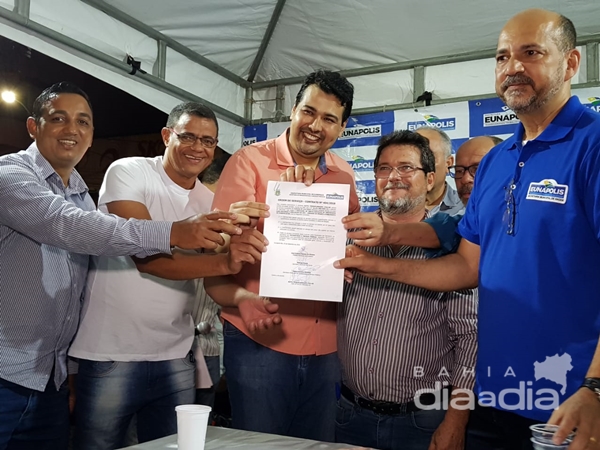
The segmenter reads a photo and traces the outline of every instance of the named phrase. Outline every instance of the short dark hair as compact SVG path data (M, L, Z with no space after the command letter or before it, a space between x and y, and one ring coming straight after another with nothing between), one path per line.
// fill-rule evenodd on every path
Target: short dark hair
M420 162L425 174L432 172L435 172L435 158L433 153L430 148L428 139L415 132L404 130L398 130L384 136L380 139L379 144L374 162L374 167L378 167L380 156L384 149L392 145L405 145L412 146L418 149L420 153Z
M214 121L218 133L219 126L214 112L209 107L197 102L184 102L174 107L169 114L166 125L167 128L171 128L175 126L183 114L204 118Z
M494 146L499 144L504 141L500 138L495 136L489 135L485 136L488 138L493 141Z
M85 99L91 111L92 109L91 102L87 94L80 88L72 82L64 81L55 84L43 90L41 94L36 98L33 104L31 115L37 123L41 119L44 109L49 101L61 94L74 94L79 95Z
M228 152L222 151L222 153L212 161L208 168L205 169L202 173L200 177L201 183L212 184L216 183L219 179L222 171L225 165L231 156Z
M558 37L557 35L556 43L559 49L564 53L566 53L576 48L576 44L577 38L576 30L572 21L563 15L560 15L558 20L557 27Z
M351 114L353 101L354 87L346 78L337 72L320 69L307 75L296 97L295 107L301 102L305 91L309 86L314 85L327 94L334 95L340 102L344 109L342 119L342 123L346 122Z

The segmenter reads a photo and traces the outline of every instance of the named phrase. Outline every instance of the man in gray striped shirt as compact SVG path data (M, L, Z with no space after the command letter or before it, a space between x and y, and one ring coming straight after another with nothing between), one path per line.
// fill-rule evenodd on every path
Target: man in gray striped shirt
M69 430L66 353L78 325L81 299L88 272L89 255L135 255L141 258L158 253L171 253L172 246L190 249L207 248L213 249L224 242L219 233L240 234L240 228L219 219L237 219L235 214L219 212L175 222L129 220L97 212L84 181L74 168L91 145L93 134L93 118L89 98L80 88L63 81L48 88L34 101L32 117L27 119L27 128L34 142L27 150L0 157L0 314L0 449L66 450Z
M439 293L383 279L374 279L355 274L351 284L346 285L344 301L340 306L338 318L338 351L343 370L343 381L336 419L336 441L381 449L425 450L429 448L444 449L463 449L468 411L452 407L459 404L460 389L472 389L475 362L477 325L476 317L477 295L475 291ZM375 162L376 189L380 204L380 216L385 223L418 223L428 216L425 206L426 196L434 181L435 161L426 139L411 131L397 131L381 139ZM426 259L422 248L403 246L369 247L369 252L385 257L408 259Z

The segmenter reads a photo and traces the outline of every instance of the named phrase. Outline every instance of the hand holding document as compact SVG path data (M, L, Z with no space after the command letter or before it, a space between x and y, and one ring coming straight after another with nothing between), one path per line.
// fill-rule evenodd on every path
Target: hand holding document
M268 181L266 202L270 207L270 217L265 219L263 233L270 243L268 251L262 255L259 296L342 302L343 272L333 267L333 262L345 256L346 233L341 219L348 214L350 185L318 183L307 186L302 183Z

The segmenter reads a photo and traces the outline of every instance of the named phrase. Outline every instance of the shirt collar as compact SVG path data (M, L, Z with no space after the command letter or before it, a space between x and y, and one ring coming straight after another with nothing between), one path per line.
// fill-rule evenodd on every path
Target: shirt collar
M445 209L450 209L456 206L464 207L464 205L458 194L458 192L446 183L446 192L441 204L445 206Z
M36 144L34 141L25 152L27 154L32 158L34 170L40 178L45 180L54 175L60 179L60 177L55 170L38 149ZM81 194L89 190L85 182L79 173L74 168L69 179L69 184L67 189L73 193Z
M577 96L572 96L563 107L552 121L540 135L534 140L541 142L556 142L566 137L573 129L586 108L582 105ZM521 148L521 144L523 140L524 130L522 123L519 123L513 136L507 139L509 145L508 150L512 150L517 148Z
M288 139L289 128L287 128L275 141L276 156L277 164L284 167L294 167L296 164L292 156L289 148ZM341 170L334 161L330 151L328 149L319 159L317 167L321 174L325 174L330 170L334 172L338 172Z

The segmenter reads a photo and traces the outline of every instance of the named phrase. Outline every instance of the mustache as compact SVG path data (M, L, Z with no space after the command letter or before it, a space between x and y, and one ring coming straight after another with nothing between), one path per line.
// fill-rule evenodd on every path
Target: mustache
M516 84L527 84L532 86L532 87L536 86L533 80L525 75L521 74L518 74L513 76L508 76L502 84L501 86L502 90L506 90L509 86Z
M396 182L394 183L389 183L385 186L383 190L384 192L391 189L406 189L408 190L410 186L406 184L400 182Z
M460 196L471 193L473 188L473 184L468 184L461 186L461 187L458 191L459 196Z

